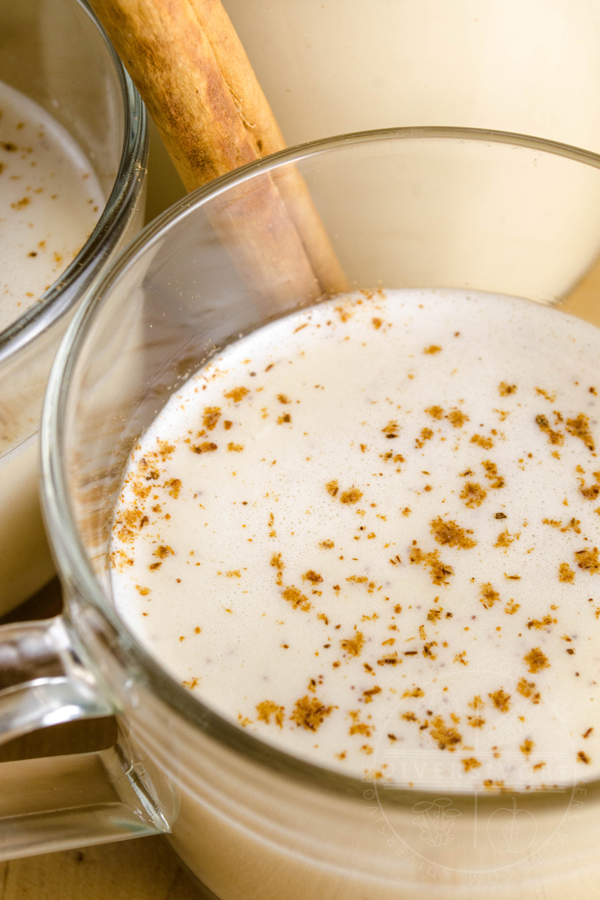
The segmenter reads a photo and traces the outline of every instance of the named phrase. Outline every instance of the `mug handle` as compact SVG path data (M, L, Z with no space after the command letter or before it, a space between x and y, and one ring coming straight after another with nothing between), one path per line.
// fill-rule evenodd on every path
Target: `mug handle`
M0 763L0 861L46 852L169 832L169 826L146 787L141 765L132 762L119 743L105 751L4 763ZM64 618L60 616L48 620L0 626L0 744L41 727L76 720L114 715L118 712L102 693L94 676L85 668Z

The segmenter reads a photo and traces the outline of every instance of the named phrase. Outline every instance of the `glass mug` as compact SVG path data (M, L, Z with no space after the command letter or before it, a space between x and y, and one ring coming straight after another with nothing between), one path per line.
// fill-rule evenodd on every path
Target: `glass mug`
M560 0L505 0L501 3L457 0L450 4L442 0L284 0L222 0L289 145L333 135L374 128L427 125L490 128L535 135L600 152L600 115L596 101L600 87L600 62L597 51L600 35L600 9L594 0L582 0L568 4Z
M142 228L146 179L147 137L145 110L139 97L95 17L82 0L21 0L0 6L0 80L39 103L72 136L90 162L107 202L93 231L69 266L34 305L0 333L0 617L45 584L53 574L53 563L46 540L38 498L38 435L44 391L53 358L77 301L119 249Z
M600 5L594 0L530 0L525 4L517 0L452 0L278 0L222 0L289 146L334 135L372 129L414 126L452 126L499 129L559 141L600 153L600 56ZM183 195L183 186L151 126L151 155L160 158L161 180L150 184L149 200L154 216Z
M117 744L104 752L0 764L0 854L6 858L163 832L196 878L221 900L334 900L416 900L435 890L443 898L485 897L557 900L565 895L593 897L600 873L597 849L600 833L598 783L578 783L560 792L460 793L447 783L437 792L361 781L292 757L237 727L170 677L121 621L112 604L108 559L113 509L132 446L173 392L216 348L306 303L304 295L286 296L286 258L276 259L265 290L243 279L239 261L253 230L242 215L249 202L263 203L265 186L303 177L351 287L458 287L518 295L547 304L559 302L590 268L600 247L600 157L566 146L504 133L425 128L364 133L325 140L254 163L202 188L145 229L95 285L60 347L50 380L42 427L43 494L48 529L67 598L64 617L0 628L0 731L3 741L45 725L116 713L120 728ZM519 827L535 824L534 840L507 853L505 830L511 808L518 808ZM241 227L222 227L242 210ZM429 829L423 825L425 809L432 811Z

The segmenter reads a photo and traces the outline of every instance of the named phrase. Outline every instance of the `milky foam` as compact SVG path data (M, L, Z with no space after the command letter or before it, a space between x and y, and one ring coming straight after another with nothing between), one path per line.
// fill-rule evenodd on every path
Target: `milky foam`
M2 271L0 275L0 329L5 328L35 303L72 261L91 233L105 204L101 189L88 160L74 140L56 120L31 99L0 81L0 247L2 254Z
M424 786L528 788L562 784L597 775L600 768L600 723L596 711L600 670L600 561L599 557L600 467L597 456L600 331L579 320L523 300L470 292L392 290L337 298L271 324L225 349L177 391L134 449L115 516L112 583L118 611L159 662L198 698L247 730L303 758L341 771Z

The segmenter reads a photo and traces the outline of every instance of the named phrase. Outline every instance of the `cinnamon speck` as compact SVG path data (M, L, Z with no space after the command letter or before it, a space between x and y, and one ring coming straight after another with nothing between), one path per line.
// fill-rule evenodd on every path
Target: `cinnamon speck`
M540 648L532 648L532 650L524 656L524 661L527 663L529 671L534 674L545 668L549 668L550 664L546 656Z
M273 715L275 724L282 728L283 728L284 715L285 711L283 706L281 706L270 700L266 700L257 705L258 719L267 723L270 724L271 717Z
M460 495L460 498L468 508L477 508L482 504L487 495L487 492L480 484L468 481L465 485Z
M510 703L511 695L506 693L501 687L499 690L488 695L497 709L503 713L507 713L510 708Z
M307 695L297 701L290 717L291 721L295 722L297 726L314 732L318 730L325 718L331 714L333 707L324 705L317 697L310 697Z
M340 643L342 648L350 657L359 657L365 643L364 634L358 630L352 638L341 639Z
M236 387L229 391L224 393L225 399L231 399L234 403L238 403L245 397L249 394L249 389L243 387Z
M465 529L460 526L453 520L444 521L440 515L430 523L431 531L436 541L441 544L462 549L469 549L475 547L477 542L467 535L474 533L469 529Z

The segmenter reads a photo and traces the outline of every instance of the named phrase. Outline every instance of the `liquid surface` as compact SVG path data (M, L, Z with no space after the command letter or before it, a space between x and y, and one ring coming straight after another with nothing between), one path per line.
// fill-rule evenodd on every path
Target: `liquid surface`
M4 329L35 303L72 261L92 232L105 202L99 184L87 159L66 130L42 108L19 92L0 81L0 250L2 257L2 271L0 275L0 330Z
M597 776L600 771L600 603L598 413L600 332L581 321L522 300L456 291L389 291L338 298L274 323L227 348L179 389L134 449L115 516L112 577L116 608L156 659L197 697L245 729L302 758L350 773L415 785L463 789L542 788Z

